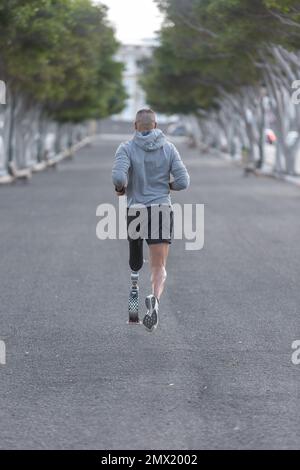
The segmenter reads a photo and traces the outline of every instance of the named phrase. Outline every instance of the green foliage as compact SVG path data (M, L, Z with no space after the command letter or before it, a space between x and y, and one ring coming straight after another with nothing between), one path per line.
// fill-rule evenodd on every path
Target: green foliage
M113 31L106 19L106 8L102 5L95 5L89 0L0 0L0 77L7 81L11 92L25 94L29 103L37 103L53 118L63 122L68 121L76 122L90 118L100 118L122 109L126 98L121 79L123 66L112 59L118 47Z
M262 54L267 54L266 47L271 44L281 44L288 48L298 47L300 31L299 2L292 0L157 0L158 5L165 15L166 19L160 34L161 44L155 51L152 63L147 65L142 83L146 91L149 103L160 111L167 113L194 113L201 109L216 107L220 93L227 92L234 92L245 86L262 84L261 71L258 65Z

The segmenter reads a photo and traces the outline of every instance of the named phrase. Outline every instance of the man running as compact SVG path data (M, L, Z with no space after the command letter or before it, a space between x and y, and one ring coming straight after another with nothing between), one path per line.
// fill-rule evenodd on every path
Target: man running
M142 321L147 331L152 332L158 326L158 317L159 303L164 287L167 275L166 264L173 231L173 214L170 195L170 190L178 191L188 188L190 180L189 175L175 146L167 140L162 131L157 128L156 115L152 109L142 109L136 114L135 127L136 131L132 140L121 144L117 149L112 174L113 183L118 196L127 195L127 219L129 250L129 264L132 271L131 277L132 285L129 301L129 323L139 323L138 310L138 273L143 264L143 242L145 238L149 248L149 257L151 272L152 294L146 297L146 302L147 313ZM131 234L130 227L141 213L142 207L146 208L148 235L135 237ZM155 210L161 212L157 218L153 216ZM142 223L135 228L140 231ZM171 175L173 179L170 183Z

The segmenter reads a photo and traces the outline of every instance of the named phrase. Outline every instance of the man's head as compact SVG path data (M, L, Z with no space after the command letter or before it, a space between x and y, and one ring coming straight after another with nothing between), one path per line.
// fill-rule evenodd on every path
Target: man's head
M156 116L153 110L148 108L149 109L145 108L138 111L136 116L135 125L135 129L139 132L143 132L150 131L156 128L157 127Z

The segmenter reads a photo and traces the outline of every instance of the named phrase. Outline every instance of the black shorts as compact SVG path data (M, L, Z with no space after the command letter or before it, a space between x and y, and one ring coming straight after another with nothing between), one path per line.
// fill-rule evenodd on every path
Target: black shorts
M129 241L141 240L145 239L148 245L154 244L165 243L171 244L172 240L174 225L174 214L171 206L166 204L160 204L155 206L145 207L141 209L132 207L127 209L127 233ZM137 221L133 224L131 223Z

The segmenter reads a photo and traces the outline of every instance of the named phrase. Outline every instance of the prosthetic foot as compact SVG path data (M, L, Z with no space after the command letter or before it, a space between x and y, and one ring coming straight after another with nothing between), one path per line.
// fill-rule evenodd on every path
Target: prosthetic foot
M139 273L137 272L132 271L131 274L131 287L129 295L128 311L129 315L129 319L128 324L133 325L140 324L138 312L139 304L139 286L138 288Z

